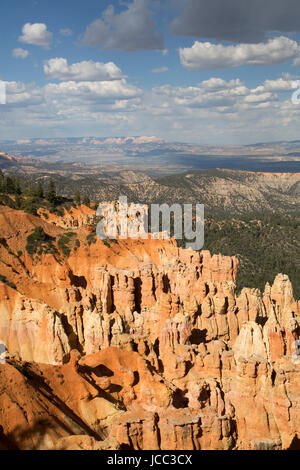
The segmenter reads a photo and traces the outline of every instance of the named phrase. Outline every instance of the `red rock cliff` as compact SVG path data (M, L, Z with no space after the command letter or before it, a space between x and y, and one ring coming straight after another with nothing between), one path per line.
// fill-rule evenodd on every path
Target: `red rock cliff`
M236 258L210 255L206 250L200 253L178 248L174 241L146 240L86 243L88 230L82 217L79 224L72 222L80 245L68 257L59 253L31 256L24 249L27 237L39 224L54 241L66 233L61 220L45 220L6 208L0 208L0 224L2 228L0 243L0 271L6 282L0 283L0 339L7 347L7 363L0 366L1 379L0 440L4 448L64 448L201 449L285 449L299 446L300 404L299 382L300 376L300 362L294 348L300 332L300 303L294 300L291 283L286 275L278 275L272 286L267 285L263 296L257 289L245 289L237 296L235 283L238 266Z

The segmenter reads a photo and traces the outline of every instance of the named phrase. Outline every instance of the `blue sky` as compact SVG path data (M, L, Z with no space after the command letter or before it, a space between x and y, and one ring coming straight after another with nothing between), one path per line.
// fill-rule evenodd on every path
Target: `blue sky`
M6 104L0 105L0 139L9 138L19 140L37 137L94 136L101 137L135 135L156 136L163 139L200 143L236 144L298 138L299 107L291 102L294 81L300 79L300 25L299 21L300 5L297 0L254 0L248 4L239 0L167 0L160 2L153 0L104 1L88 0L26 0L3 0L0 19L1 37L0 57L1 61L0 78L6 85Z

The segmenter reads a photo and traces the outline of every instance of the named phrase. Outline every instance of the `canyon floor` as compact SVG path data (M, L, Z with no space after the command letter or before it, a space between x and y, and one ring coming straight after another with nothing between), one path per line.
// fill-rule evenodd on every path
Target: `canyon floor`
M297 352L297 342L300 337L300 302L294 299L292 284L286 274L279 274L272 285L266 284L264 292L254 288L245 288L237 295L236 284L238 258L212 254L207 250L196 252L179 248L174 240L101 240L95 236L90 221L94 211L85 206L74 207L60 216L43 210L37 216L5 206L0 206L0 339L5 347L0 366L0 444L2 449L54 449L215 450L300 449L300 361Z

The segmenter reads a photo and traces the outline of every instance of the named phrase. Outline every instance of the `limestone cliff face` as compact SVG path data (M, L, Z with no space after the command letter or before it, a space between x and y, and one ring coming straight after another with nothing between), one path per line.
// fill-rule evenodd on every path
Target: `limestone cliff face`
M9 209L0 209L0 222L3 227L0 243L0 272L16 288L0 282L0 338L8 350L7 365L0 365L2 403L16 402L22 411L14 416L11 409L4 405L0 410L0 423L2 430L1 445L23 448L61 448L202 449L285 449L299 446L300 404L300 365L295 354L295 342L300 338L300 302L294 301L291 283L287 277L279 273L272 286L266 284L265 293L245 288L238 296L235 286L238 264L235 258L211 255L206 250L200 253L179 249L174 241L149 240L85 243L84 225L78 229L79 248L68 257L56 254L45 254L38 258L30 256L24 251L27 237L38 224L54 239L65 233L61 221L46 221ZM39 426L38 414L42 405L37 400L38 392L49 406L46 426ZM11 378L18 386L15 392L10 385ZM24 392L27 397L22 407ZM23 247L22 255L16 253Z

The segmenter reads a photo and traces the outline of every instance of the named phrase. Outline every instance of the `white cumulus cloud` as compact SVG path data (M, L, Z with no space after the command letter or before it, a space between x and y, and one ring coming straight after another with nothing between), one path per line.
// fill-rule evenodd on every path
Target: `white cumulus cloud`
M1 133L16 139L29 139L35 135L45 136L45 128L50 135L56 135L59 130L63 129L66 135L75 131L79 135L97 135L101 128L102 141L108 136L137 136L110 142L115 143L134 144L159 143L160 139L189 141L229 143L242 141L247 142L297 138L300 108L292 103L291 98L292 88L285 98L281 92L287 92L293 78L286 74L273 80L258 81L254 87L248 88L240 79L228 80L218 77L212 77L201 82L194 86L174 86L168 85L142 90L128 83L125 79L109 81L70 81L48 84L42 87L32 84L25 84L18 82L6 82L7 104L2 107L3 118L0 124Z
M231 80L227 83L226 80L216 77L213 77L209 79L204 81L199 84L202 88L209 90L217 90L224 89L235 88L238 86L243 86L243 85L240 79L235 79Z
M49 48L53 37L52 33L47 30L47 26L43 23L36 23L32 24L27 22L22 29L22 34L19 38L19 41L24 43L29 44L40 46L45 48Z
M242 44L226 46L221 44L216 45L209 42L202 42L196 41L191 48L179 48L180 59L183 66L190 69L200 70L211 69L216 69L234 67L245 65L265 65L280 64L288 61L300 57L300 47L297 42L286 37L282 36L277 38L269 39L266 43L250 44Z
M52 95L61 96L65 98L71 97L83 100L125 99L135 98L141 94L141 90L134 86L127 83L125 79L120 79L122 80L94 82L86 81L81 82L69 81L58 84L50 84L46 85L45 89L48 95Z
M18 58L25 59L29 56L29 51L25 50L21 48L15 48L14 50L13 48L12 54L14 58Z
M264 93L258 94L251 94L245 97L245 102L248 103L255 103L268 102L276 99L276 95L272 95L272 93L268 92Z
M43 101L43 93L41 89L34 84L25 84L21 82L17 82L5 82L6 86L6 104L8 108L11 106L20 107L33 106L40 105Z
M275 92L280 92L291 91L293 88L293 84L294 80L290 79L280 78L279 79L273 80L266 80L263 85L258 86L258 87L253 90L254 93Z
M156 68L152 70L152 73L162 73L168 71L168 67L159 67L161 68Z
M44 63L44 73L50 77L65 81L73 80L78 81L96 81L119 80L124 77L120 69L112 62L104 63L91 61L85 61L68 65L66 58L53 58Z
M60 32L60 34L67 37L72 36L73 32L70 28L64 28L66 29L61 29Z

